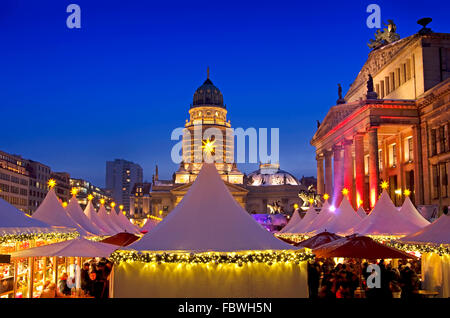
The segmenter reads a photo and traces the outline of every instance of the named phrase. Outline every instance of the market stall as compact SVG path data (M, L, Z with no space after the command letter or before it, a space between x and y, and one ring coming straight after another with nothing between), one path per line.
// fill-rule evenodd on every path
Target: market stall
M259 225L234 199L222 180L214 165L205 163L196 179L183 199L171 213L151 231L127 248L115 252L111 257L115 262L111 289L113 297L308 297L306 262L314 256L303 249L299 249L279 240Z

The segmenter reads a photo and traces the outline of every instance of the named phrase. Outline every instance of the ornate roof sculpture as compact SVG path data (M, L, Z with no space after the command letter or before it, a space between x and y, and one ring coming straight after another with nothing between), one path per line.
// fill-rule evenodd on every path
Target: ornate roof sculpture
M247 178L247 185L254 186L262 186L285 185L300 185L300 182L291 174L285 171L279 169L279 164L260 164L260 169L249 174Z
M383 24L388 27L382 30L378 29L374 35L375 35L375 40L371 39L369 43L368 44L369 48L374 49L376 49L385 45L388 44L392 43L400 39L400 37L396 32L396 26L393 20L388 20L388 24Z

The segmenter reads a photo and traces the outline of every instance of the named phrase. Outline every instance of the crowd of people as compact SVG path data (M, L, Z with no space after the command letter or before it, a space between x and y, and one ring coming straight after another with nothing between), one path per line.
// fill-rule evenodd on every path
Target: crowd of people
M420 271L420 263L411 261L399 261L397 266L383 260L376 262L367 262L361 263L355 260L349 260L344 263L335 264L332 259L318 259L308 264L308 279L310 298L356 298L360 297L373 298L397 298L399 297L409 299L417 297L417 292L420 288L420 280L418 274ZM370 264L377 264L377 268L369 268Z
M98 261L94 259L84 263L81 269L81 279L80 283L81 287L81 295L77 296L99 298L109 298L109 281L113 263L105 258L103 258ZM70 278L68 274L65 272L61 274L58 282L58 286L54 283L47 281L44 285L40 298L61 298L74 296L75 288L70 286L75 286L75 278Z

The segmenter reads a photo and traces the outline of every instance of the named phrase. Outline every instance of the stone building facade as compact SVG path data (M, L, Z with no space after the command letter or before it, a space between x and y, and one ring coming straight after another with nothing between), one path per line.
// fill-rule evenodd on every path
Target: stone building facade
M332 106L311 140L311 144L316 148L318 193L332 195L333 202L338 204L342 198L341 190L345 187L350 191L350 199L355 208L361 205L368 209L374 206L380 193L380 181L388 181L390 194L397 205L402 203L405 189L410 190L413 201L418 205L436 205L441 207L450 205L448 184L449 178L448 172L450 159L449 136L450 108L450 33L420 32L380 47L370 52L366 62L345 96L345 101ZM368 83L369 73L373 79L374 96L368 93Z

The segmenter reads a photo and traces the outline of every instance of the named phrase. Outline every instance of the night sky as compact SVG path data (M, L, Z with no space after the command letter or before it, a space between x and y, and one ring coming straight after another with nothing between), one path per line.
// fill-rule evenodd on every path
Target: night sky
M211 79L222 92L232 127L280 128L280 166L298 177L316 174L315 152L309 142L316 129L316 119L322 121L328 110L337 100L337 83L341 83L345 93L364 63L370 50L366 44L376 31L366 27L366 6L371 3L380 4L382 20L393 19L402 38L417 32L421 27L415 23L421 17L433 17L433 22L429 26L436 32L450 32L449 3L445 1L314 1L308 3L297 1L128 1L58 0L50 1L0 0L0 94L1 126L0 149L48 164L55 171L67 171L74 177L85 178L100 186L105 183L105 161L121 158L139 163L144 169L144 178L150 181L155 164L159 165L160 178L170 178L178 166L171 161L170 151L175 142L170 140L171 130L184 124L194 91L205 81L207 65L211 70ZM81 29L67 29L66 24L66 8L71 2L81 6ZM238 166L246 173L256 170L257 164Z

